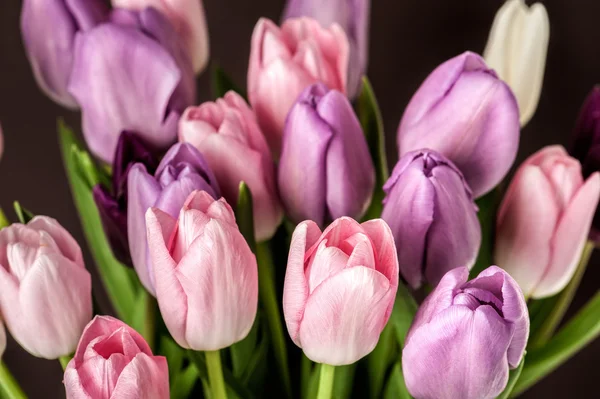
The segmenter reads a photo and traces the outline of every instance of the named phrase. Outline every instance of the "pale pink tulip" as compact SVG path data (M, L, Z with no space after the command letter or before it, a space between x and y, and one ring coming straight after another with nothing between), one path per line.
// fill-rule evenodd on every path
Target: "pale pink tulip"
M121 321L108 316L96 316L85 328L74 357L69 363L65 371L64 380L67 399L169 399L169 378L167 362L165 357L153 355L149 346L140 334Z
M284 285L283 308L288 331L295 344L302 348L307 357L316 362L337 365L351 364L370 353L377 344L381 332L387 323L393 306L398 285L399 267L393 235L387 224L381 219L371 220L361 224L348 217L341 217L322 232L313 221L305 221L297 226L292 237Z
M216 201L205 191L193 191L187 199L177 219L157 208L150 208L146 214L148 242L155 275L157 300L165 323L172 336L181 347L204 351L214 351L230 346L246 337L255 319L258 299L258 273L256 259L238 228L233 211L224 199Z
M513 179L501 205L498 216L495 258L497 264L509 272L521 287L526 297L540 298L550 296L559 292L567 285L574 273L588 236L591 224L600 196L600 173L594 173L584 182L579 161L569 156L562 146L548 146L533 155L522 164Z
M346 94L349 56L349 44L346 35L341 27L335 23L325 30L316 20L308 18L294 18L286 20L280 28L268 19L262 18L256 25L252 38L248 75L248 94L250 102L256 113L260 125L274 154L279 155L283 128L287 114L301 92L307 87L319 81L326 84L330 89L335 89Z
M14 224L0 231L0 309L7 327L14 338L22 347L35 356L50 359L68 355L74 351L82 331L92 317L91 280L90 274L85 268L80 247L70 234L54 219L43 216L37 216L26 225Z
M150 6L155 8L164 14L169 20L179 34L184 42L196 73L203 71L207 65L209 58L209 47L208 32L204 9L202 0L112 0L113 6L138 11Z
M223 195L232 204L237 204L240 181L244 181L248 185L253 197L253 205L255 225L255 234L258 241L267 240L273 236L283 217L283 213L275 185L274 163L265 139L257 123L255 115L241 96L231 90L222 98L214 102L206 102L197 107L189 107L184 113L179 123L179 139L196 147L203 155L216 177Z

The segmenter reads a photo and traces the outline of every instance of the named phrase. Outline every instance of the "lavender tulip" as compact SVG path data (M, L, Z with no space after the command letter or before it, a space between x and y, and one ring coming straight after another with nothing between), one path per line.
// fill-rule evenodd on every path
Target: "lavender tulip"
M348 76L348 95L352 98L359 92L362 76L366 74L368 63L369 25L371 0L330 0L326 1L316 0L288 0L284 13L283 19L303 17L310 17L320 22L322 26L326 28L336 23L342 27L348 37L351 48Z
M54 101L66 107L73 109L77 108L77 101L66 91L73 64L73 49L76 36L78 32L85 32L91 29L108 17L108 8L102 0L24 0L21 15L21 30L24 46L36 80L41 89Z
M335 90L328 90L325 85L318 83L307 88L300 96L288 115L283 137L283 148L279 164L278 179L281 198L288 215L296 223L310 218L321 227L327 222L343 216L348 216L357 219L363 215L370 201L375 182L374 168L360 124L348 100L342 93Z
M157 208L176 219L188 195L195 190L205 191L215 199L220 198L220 192L216 179L202 155L191 144L183 143L177 143L169 150L159 165L154 176L150 175L145 166L140 163L133 165L128 175L128 192L127 227L130 251L135 269L142 283L151 294L155 295L154 274L147 243L145 215L147 210L151 207Z
M421 150L405 154L394 168L392 175L383 188L386 193L382 218L389 224L395 239L401 273L404 278L413 288L417 288L425 281L433 285L437 284L447 271L463 266L472 267L476 259L481 241L481 229L477 216L477 210L472 194L461 173L453 163L439 153L429 150Z
M495 266L491 266L468 283L468 268L453 269L444 276L437 287L422 304L408 333L402 355L402 364L406 385L411 395L418 399L495 399L506 387L509 369L516 368L521 362L529 335L529 318L526 303L518 285L506 272Z
M518 147L520 127L517 101L509 87L488 67L479 55L470 52L466 52L447 61L434 70L415 93L404 113L398 131L398 143L400 156L412 151L424 148L429 148L440 152L456 164L464 175L475 196L479 197L494 188L506 175L515 159Z
M153 8L147 8L139 12L116 10L111 14L110 22L101 25L77 37L75 45L75 56L69 91L77 100L82 109L83 131L87 143L93 153L106 162L112 162L119 135L125 130L138 132L149 144L160 149L167 149L176 139L178 120L185 108L195 102L195 78L190 59L175 31L166 18Z
M130 254L127 233L127 176L132 166L137 163L143 164L148 172L153 174L158 166L158 159L146 143L135 134L128 132L123 132L119 139L113 163L112 185L110 189L100 184L96 185L93 190L94 199L100 215L105 233L110 243L114 256L125 265L133 266Z

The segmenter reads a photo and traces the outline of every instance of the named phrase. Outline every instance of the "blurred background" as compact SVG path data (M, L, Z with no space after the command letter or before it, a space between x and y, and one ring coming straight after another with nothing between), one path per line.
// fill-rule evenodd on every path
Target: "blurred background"
M4 131L5 149L0 164L0 204L13 221L12 202L18 200L34 213L49 215L59 220L75 237L86 251L85 243L63 170L55 128L57 117L64 117L68 125L79 128L79 114L69 112L50 101L36 86L21 43L19 24L21 1L0 0L0 122ZM495 12L504 0L372 0L369 76L379 101L385 122L388 158L391 168L397 159L395 139L396 130L404 108L423 79L440 63L467 50L482 53ZM543 2L549 14L551 30L547 64L541 99L536 114L522 132L519 162L542 146L558 143L567 145L581 103L594 84L600 82L600 52L597 47L600 42L600 0L548 0ZM278 21L284 4L284 0L204 0L209 29L212 61L219 63L238 85L245 85L251 33L260 16ZM556 397L597 398L598 359L600 355L600 339L525 394L523 398ZM31 398L64 398L60 362L36 359L24 352L11 339L4 358ZM600 254L595 252L569 314L582 306L598 289L600 278ZM211 99L209 73L205 72L198 80L198 102ZM89 269L94 269L89 253L85 253Z

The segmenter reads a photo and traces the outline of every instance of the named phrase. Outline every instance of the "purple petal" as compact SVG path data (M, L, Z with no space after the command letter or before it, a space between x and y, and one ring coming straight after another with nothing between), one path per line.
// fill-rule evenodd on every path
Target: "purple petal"
M100 215L104 231L109 241L113 254L119 261L128 266L133 266L129 250L129 246L127 234L127 211L120 206L118 202L105 188L100 185L96 185L93 190L94 200Z

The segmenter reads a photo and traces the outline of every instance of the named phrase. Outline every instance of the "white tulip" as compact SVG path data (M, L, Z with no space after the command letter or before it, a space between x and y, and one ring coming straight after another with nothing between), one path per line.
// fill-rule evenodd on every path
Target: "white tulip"
M508 0L499 10L495 17L484 53L485 62L497 72L500 78L507 82L515 94L519 106L521 127L525 125L532 117L538 105L543 81L550 30L548 15L544 6L540 2L528 7L523 0Z

